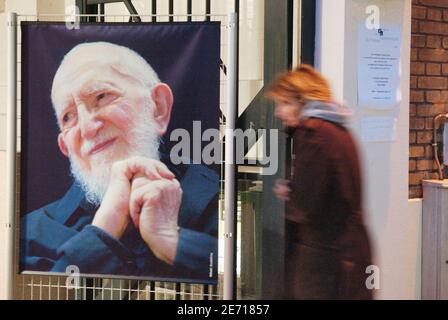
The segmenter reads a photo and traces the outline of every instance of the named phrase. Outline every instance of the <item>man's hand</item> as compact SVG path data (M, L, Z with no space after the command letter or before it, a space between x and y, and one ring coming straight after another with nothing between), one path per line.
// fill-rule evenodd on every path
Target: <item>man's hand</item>
M165 180L169 181L174 179L174 175L164 164L159 161L141 157L134 157L132 158L115 162L112 166L109 185L101 204L94 217L92 224L102 229L108 233L113 237L117 239L121 238L130 221L130 209L129 209L131 189L131 182L135 175L140 175L152 180Z
M168 179L164 178L155 180L150 179L146 176L139 175L133 178L132 183L130 201L130 215L134 224L139 231L143 239L157 257L169 264L173 264L174 262L179 235L178 234L178 215L182 197L182 190L179 183L176 179Z
M273 191L276 195L278 199L283 200L289 200L289 195L291 191L291 190L288 184L289 184L289 181L288 180L280 179L276 181L276 185L274 186Z

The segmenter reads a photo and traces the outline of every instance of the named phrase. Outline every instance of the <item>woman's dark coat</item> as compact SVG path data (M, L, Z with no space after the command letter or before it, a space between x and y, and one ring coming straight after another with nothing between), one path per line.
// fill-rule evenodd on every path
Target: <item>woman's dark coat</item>
M285 284L286 299L372 299L372 292L365 286L368 275L365 270L371 263L370 243L363 223L362 200L362 189L359 159L356 146L351 135L343 126L317 118L310 118L302 121L300 125L292 131L293 143L293 154L290 186L292 190L287 204L286 221L286 234L287 238Z

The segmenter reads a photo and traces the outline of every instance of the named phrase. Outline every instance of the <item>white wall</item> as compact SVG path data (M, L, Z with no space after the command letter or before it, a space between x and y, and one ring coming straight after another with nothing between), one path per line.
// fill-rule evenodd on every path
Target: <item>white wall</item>
M410 199L408 202L409 206L408 215L409 213L408 219L409 217L408 223L410 226L410 234L412 234L410 241L406 244L408 247L409 254L411 263L412 263L410 267L407 271L415 275L410 277L414 278L409 285L409 293L414 293L414 296L410 299L421 299L421 275L422 243L422 231L423 199Z
M364 172L364 187L366 216L374 247L374 263L381 268L381 289L375 293L376 299L420 299L420 254L421 204L417 201L408 201L408 188L409 90L411 15L411 0L386 1L382 0L320 0L320 18L318 15L318 29L316 49L316 60L323 73L329 77L338 97L343 92L343 99L354 112L355 117L354 132L359 138L361 117L368 115L388 115L397 117L397 140L390 143L368 143L359 141ZM383 112L366 110L357 107L357 25L368 17L365 12L367 5L377 5L380 9L382 23L396 24L402 26L401 83L401 91L403 99L396 111Z
M345 34L343 31L345 27L345 14L346 0L323 0L317 1L316 8L316 36L315 59L315 67L325 73L325 76L329 79L332 90L336 100L343 101L344 97L344 81L341 81L341 77L344 73L344 47Z

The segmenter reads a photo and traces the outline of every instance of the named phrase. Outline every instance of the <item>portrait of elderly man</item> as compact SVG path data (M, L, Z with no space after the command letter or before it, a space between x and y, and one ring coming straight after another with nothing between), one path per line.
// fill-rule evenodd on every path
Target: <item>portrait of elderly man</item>
M216 172L202 165L172 165L167 155L159 153L159 144L169 125L173 103L173 95L169 86L159 80L158 75L143 57L129 48L106 42L91 42L76 45L65 55L53 79L51 90L51 100L60 130L57 141L60 151L68 158L74 183L62 198L23 216L21 222L21 270L65 273L68 266L77 266L81 274L125 275L143 277L191 279L208 279L216 274L217 244L217 219L218 176ZM214 270L210 271L211 261L215 261Z

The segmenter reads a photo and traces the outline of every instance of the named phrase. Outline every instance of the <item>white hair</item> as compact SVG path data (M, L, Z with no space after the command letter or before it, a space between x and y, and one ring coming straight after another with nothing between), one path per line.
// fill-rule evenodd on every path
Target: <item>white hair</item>
M107 42L91 42L79 44L72 48L64 57L54 77L52 86L51 95L52 102L54 107L56 106L54 96L57 85L65 83L64 79L70 76L70 72L66 70L79 70L81 66L90 65L111 67L117 72L121 74L132 78L139 82L144 88L151 89L155 85L160 82L158 75L145 59L133 50L123 46Z

